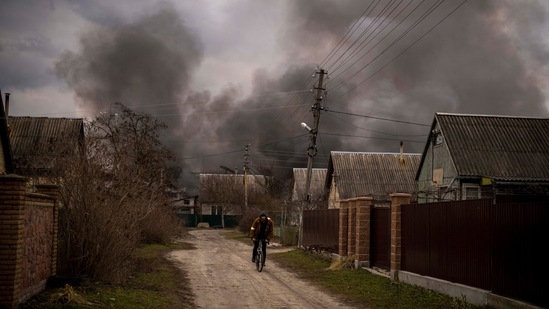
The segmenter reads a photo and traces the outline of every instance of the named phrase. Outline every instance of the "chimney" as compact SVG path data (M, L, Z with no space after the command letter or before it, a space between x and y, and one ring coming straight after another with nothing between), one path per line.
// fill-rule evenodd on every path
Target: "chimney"
M5 111L6 121L7 123L7 118L9 114L9 101L10 93L5 93Z
M402 163L404 163L403 152L403 141L400 141L400 156L399 161Z

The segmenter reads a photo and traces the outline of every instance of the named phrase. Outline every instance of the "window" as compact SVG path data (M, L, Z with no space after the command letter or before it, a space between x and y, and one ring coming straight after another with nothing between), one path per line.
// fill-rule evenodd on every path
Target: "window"
M185 199L183 202L184 205L190 205L190 200L189 199Z
M444 140L444 138L441 132L435 132L433 138L433 142L434 146L438 146L443 144Z
M211 209L211 215L221 215L222 213L222 206L212 206Z
M480 189L478 186L474 186L468 185L470 186L463 186L462 193L462 200L466 200L479 199L480 197Z
M438 187L438 193L437 191L439 201L452 200L456 200L456 196L455 192L456 191L451 188L448 188L448 186L440 186L442 187Z

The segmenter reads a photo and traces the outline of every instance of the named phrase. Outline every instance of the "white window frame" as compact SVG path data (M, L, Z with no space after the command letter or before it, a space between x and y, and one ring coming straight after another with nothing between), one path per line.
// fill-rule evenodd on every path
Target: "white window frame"
M469 200L480 199L481 193L481 189L479 185L471 184L465 184L463 185L462 186L462 191L461 189L462 194L461 199L464 200ZM476 196L469 196L469 192L473 191L476 190Z

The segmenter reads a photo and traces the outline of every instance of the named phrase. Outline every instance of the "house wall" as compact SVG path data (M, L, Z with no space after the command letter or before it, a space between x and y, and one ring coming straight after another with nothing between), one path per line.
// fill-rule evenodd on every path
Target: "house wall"
M212 205L211 205L208 203L202 203L200 208L201 210L201 214L209 214L207 215L211 214Z
M27 186L28 178L14 175L0 175L0 308L16 308L22 302L44 289L47 279L51 276L56 274L57 258L58 193L56 187L47 185L37 186L38 193L30 193Z
M452 184L452 187L459 187L459 182L452 182L457 175L456 169L451 157L445 140L444 140L442 144L434 146L430 141L428 145L428 149L425 154L418 179L418 202L422 203L439 199L433 197L441 187L445 187ZM433 183L433 170L442 170L442 183ZM438 130L438 126L437 128L434 130Z
M216 207L217 205L218 204L210 203L201 203L200 210L201 208L201 214L204 215L211 215L212 213L212 209ZM224 214L226 215L239 215L236 210L233 209L226 213Z
M328 209L339 209L340 207L340 197L336 182L335 181L335 177L333 177L331 182L329 195L328 200Z

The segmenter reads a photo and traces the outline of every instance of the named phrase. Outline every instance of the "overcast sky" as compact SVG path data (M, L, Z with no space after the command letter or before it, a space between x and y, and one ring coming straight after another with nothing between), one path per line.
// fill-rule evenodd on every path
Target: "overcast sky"
M245 144L251 144L249 159L253 172L261 165L282 173L293 167L306 167L309 138L300 123L314 123L310 109L315 95L310 92L320 77L312 77L317 67L328 71L322 103L328 111L321 113L315 167L326 167L329 151L398 152L400 141L404 142L404 152L422 152L435 112L548 117L549 46L548 3L540 0L441 1L435 0L321 0L301 1L279 0L171 1L105 0L2 0L0 4L0 90L11 93L9 115L24 116L94 118L100 111L109 111L114 102L120 102L136 111L149 113L170 126L162 138L177 154L184 171L183 185L195 188L198 172L222 172L221 165L242 171Z

